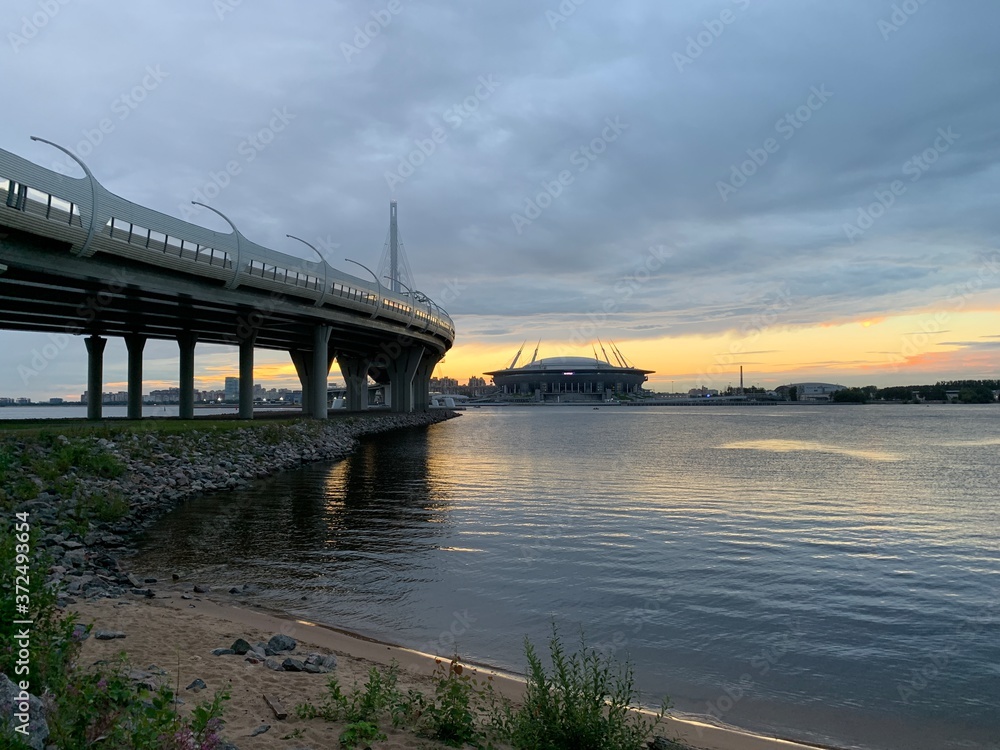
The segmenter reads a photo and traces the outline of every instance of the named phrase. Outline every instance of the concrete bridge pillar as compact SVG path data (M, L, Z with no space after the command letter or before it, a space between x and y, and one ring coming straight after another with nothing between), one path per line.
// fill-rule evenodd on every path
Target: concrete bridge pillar
M366 410L368 406L368 372L371 361L366 357L353 356L338 352L337 359L338 365L345 382L347 394L347 410L352 411Z
M312 375L316 370L317 355L316 351L297 349L288 351L291 358L302 387L302 412L304 416L317 416L314 409L316 398L316 387ZM319 366L321 375L324 367L328 376L335 354L330 349L327 337L324 365ZM323 392L323 404L322 413L318 418L324 418L327 413L327 399L326 381L324 377L322 386Z
M194 357L197 340L196 334L189 332L183 332L177 335L177 341L179 348L179 419L193 419L194 415Z
M88 386L87 419L97 421L102 420L103 385L103 354L108 340L95 334L86 338L85 342L88 353Z
M131 420L138 420L142 418L143 361L142 356L147 337L137 334L131 334L124 337L128 353L128 382L127 386L128 398L127 417Z
M310 374L312 367L312 358L310 354L307 350L295 349L297 350L289 350L289 354L295 367L297 375L300 381L302 394L301 405L302 412L304 416L309 416L311 412L311 406L308 394L311 393L310 384Z
M310 391L311 417L318 419L326 419L328 415L328 377L332 360L328 354L328 346L332 327L320 324L313 327L313 341L312 364L310 376ZM305 401L305 390L302 397Z
M254 348L257 332L253 332L239 339L239 419L253 419L254 367Z
M428 411L430 405L429 382L436 366L443 357L429 352L425 352L415 374L413 385L414 399L413 410L423 412Z
M414 380L424 353L424 348L420 346L412 346L403 348L398 356L388 362L386 368L390 381L390 406L392 412L403 413L408 413L414 410Z

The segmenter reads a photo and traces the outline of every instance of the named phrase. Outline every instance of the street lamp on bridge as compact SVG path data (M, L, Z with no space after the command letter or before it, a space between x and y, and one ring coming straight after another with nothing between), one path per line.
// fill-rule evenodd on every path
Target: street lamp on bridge
M347 258L343 260L359 266L366 270L370 274L372 275L378 287L379 300L377 305L371 316L371 319L375 319L380 311L382 304L383 295L381 282L376 274L369 268L360 262Z

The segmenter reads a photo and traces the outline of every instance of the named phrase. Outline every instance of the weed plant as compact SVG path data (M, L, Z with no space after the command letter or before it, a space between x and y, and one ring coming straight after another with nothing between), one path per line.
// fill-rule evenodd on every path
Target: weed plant
M646 741L663 719L669 706L666 700L659 714L649 719L633 710L638 706L638 693L634 685L634 675L630 665L619 666L598 652L585 646L582 636L580 651L568 654L554 628L549 644L551 671L547 670L529 640L524 641L528 671L523 705L504 717L509 726L511 745L520 750L643 750Z
M108 665L102 665L95 671L74 671L66 689L56 700L56 722L50 722L51 738L59 748L86 748L95 747L121 749L132 748L172 750L214 750L221 741L223 703L230 697L228 691L217 691L212 701L195 706L189 719L178 716L174 693L165 685L153 691L136 685L128 676L130 667L121 654L118 661Z
M516 705L497 693L491 676L478 680L456 658L447 663L440 660L434 674L434 691L430 697L412 688L404 695L397 685L398 670L395 663L384 672L372 667L365 685L345 694L335 677L330 680L327 698L318 706L306 703L295 706L299 717L348 722L339 739L345 749L374 740L365 733L381 733L380 722L390 718L394 726L408 725L421 736L455 747L471 747L487 750L503 743L519 750L642 750L664 717L669 706L666 700L659 714L650 717L637 712L638 702L631 666L620 666L583 644L576 653L568 654L555 630L548 644L551 670L547 669L529 641L525 643L528 671L523 705Z

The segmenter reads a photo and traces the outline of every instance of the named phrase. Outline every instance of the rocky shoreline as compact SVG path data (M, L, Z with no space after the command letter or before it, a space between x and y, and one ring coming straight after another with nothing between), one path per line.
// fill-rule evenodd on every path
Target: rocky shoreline
M72 598L119 597L126 593L155 596L148 584L126 571L120 561L133 551L130 546L136 535L165 514L196 495L244 488L254 481L308 463L341 459L353 451L361 437L409 427L427 426L459 415L448 410L409 414L370 414L335 418L328 421L303 420L288 424L255 423L230 429L199 429L196 423L188 431L178 432L109 427L103 435L65 436L54 426L45 439L9 437L4 447L8 467L1 482L15 513L28 513L41 553L54 560L46 579L59 587L61 606ZM76 457L80 459L54 477L53 467Z

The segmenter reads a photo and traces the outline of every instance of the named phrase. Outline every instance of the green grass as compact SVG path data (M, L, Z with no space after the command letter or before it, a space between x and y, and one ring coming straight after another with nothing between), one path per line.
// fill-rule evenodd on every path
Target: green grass
M45 433L54 435L103 437L112 441L123 434L136 433L185 434L195 431L213 432L260 428L270 426L288 426L302 423L322 425L322 422L303 417L275 417L256 415L252 421L232 418L197 417L192 420L183 420L174 417L150 418L141 420L111 419L96 422L80 419L19 420L15 419L0 420L0 438L11 437L18 439L29 436L39 436ZM353 424L361 420L385 416L386 412L376 411L369 414L331 414L327 422L343 421L348 424Z
M120 520L127 515L129 508L129 503L121 493L113 492L95 492L82 499L78 505L78 510L81 520L91 518L105 522L112 522Z
M297 418L287 418L262 420L212 419L181 420L176 418L155 418L140 420L111 420L100 422L91 422L83 419L53 420L0 420L0 437L5 436L18 438L63 435L70 437L102 437L113 441L124 434L138 433L185 434L195 431L226 431L275 425L290 425L304 420Z
M39 491L37 485L31 479L24 477L20 477L13 482L10 486L9 491L10 498L16 503L31 500L37 496Z
M44 446L49 445L48 454L32 461L29 467L33 473L45 480L53 481L68 474L71 468L79 474L106 478L116 478L125 473L125 467L121 460L105 450L80 441L73 441L63 444L53 438L49 440L47 435L38 441Z
M0 445L0 484L6 481L8 472L20 465L20 461L16 454L14 446L6 443Z

